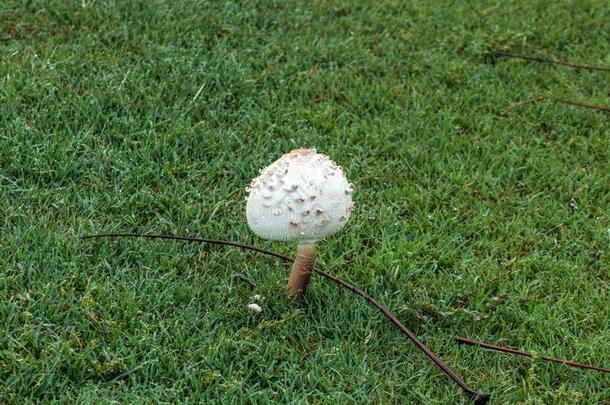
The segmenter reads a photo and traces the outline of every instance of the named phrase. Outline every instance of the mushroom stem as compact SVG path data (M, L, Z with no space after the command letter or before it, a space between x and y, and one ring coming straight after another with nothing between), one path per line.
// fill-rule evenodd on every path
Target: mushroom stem
M306 291L315 262L315 252L316 254L315 244L311 243L298 243L297 254L294 260L291 273L287 285L287 296L299 299L303 297Z

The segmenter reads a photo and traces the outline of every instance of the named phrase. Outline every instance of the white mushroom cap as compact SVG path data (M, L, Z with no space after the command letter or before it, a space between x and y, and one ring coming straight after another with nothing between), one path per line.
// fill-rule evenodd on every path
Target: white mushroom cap
M249 193L247 200L246 211L248 223L254 233L265 239L311 243L318 241L341 230L347 221L353 208L352 197L352 184L348 182L341 167L324 155L318 153L313 149L296 149L285 155L261 171L260 175L251 182L250 186L246 189Z

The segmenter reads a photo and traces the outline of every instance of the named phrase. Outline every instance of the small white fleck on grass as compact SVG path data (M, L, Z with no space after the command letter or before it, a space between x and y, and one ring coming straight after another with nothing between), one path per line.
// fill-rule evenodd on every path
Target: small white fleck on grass
M262 308L257 304L252 303L252 304L247 305L247 308L257 313L261 313L262 312Z
M257 294L253 296L253 298L258 301L262 299L261 295Z

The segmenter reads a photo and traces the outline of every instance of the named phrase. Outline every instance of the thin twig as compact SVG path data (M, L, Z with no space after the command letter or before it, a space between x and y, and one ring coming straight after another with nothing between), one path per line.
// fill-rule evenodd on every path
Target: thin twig
M595 71L603 71L610 72L610 68L606 67L597 66L584 64L576 64L554 60L537 57L533 56L521 55L497 51L493 51L492 54L504 57L526 60L534 62L564 66L577 69L583 69Z
M374 298L359 288L337 277L318 268L313 268L316 273L334 282L344 288L361 297L378 310L404 334L422 351L449 377L458 385L460 386L467 396L473 400L475 404L485 404L490 398L489 394L478 393L471 388L447 365L430 349L416 337L414 333L407 328L390 310ZM197 242L235 247L275 257L287 262L293 262L293 258L282 254L235 242L197 237L189 237L173 235L147 234L123 233L106 233L108 234L85 235L80 238L85 239L107 237L131 237L144 238L177 240L191 242Z
M606 113L610 113L610 107L595 105L586 104L570 100L555 98L555 99L558 103L563 104L575 106L581 108L598 110Z
M454 339L459 343L473 346L477 346L496 351L530 357L534 357L531 353L506 347L494 345L483 342L479 342L469 338L457 337ZM567 365L573 367L610 373L610 369L579 363L573 361L554 358L547 356L541 355L536 357L543 360L544 360Z

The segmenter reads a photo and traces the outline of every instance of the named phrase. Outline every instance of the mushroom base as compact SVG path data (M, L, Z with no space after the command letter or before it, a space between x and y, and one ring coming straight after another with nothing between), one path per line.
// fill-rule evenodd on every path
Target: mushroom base
M287 295L292 298L302 298L306 291L315 262L315 244L299 244L297 252L292 268L287 287Z

